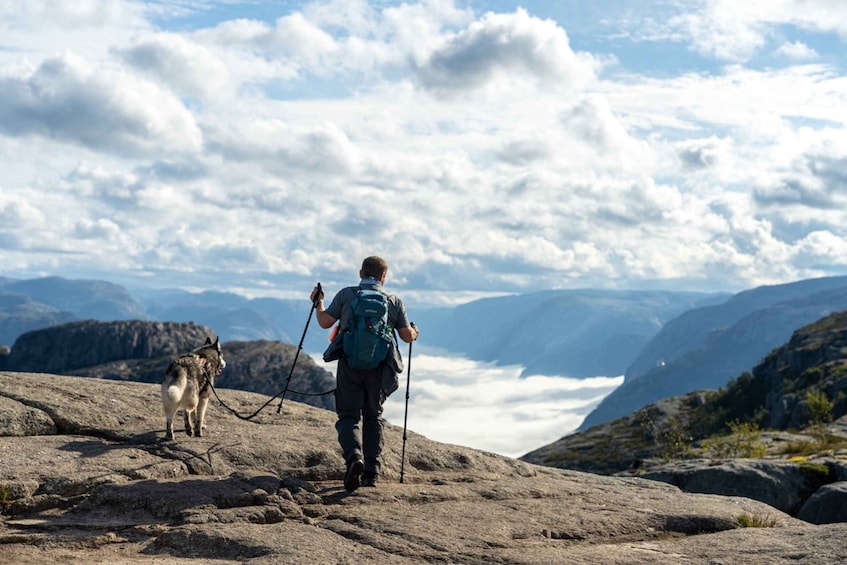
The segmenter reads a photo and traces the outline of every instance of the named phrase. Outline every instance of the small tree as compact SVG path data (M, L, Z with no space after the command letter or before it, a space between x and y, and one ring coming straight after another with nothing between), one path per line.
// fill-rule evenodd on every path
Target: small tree
M833 403L825 393L818 389L811 389L804 395L804 402L808 415L812 430L812 434L819 442L823 443L826 438L825 424L832 421L832 413Z
M669 417L665 424L657 429L655 434L655 438L658 450L658 455L666 462L672 459L687 458L691 456L691 448L692 438L685 428L685 427L676 416Z
M761 432L757 424L748 422L742 423L737 420L728 423L731 432L727 435L709 437L702 442L702 451L715 457L728 458L759 458L765 455L766 447L761 440Z
M809 419L813 427L822 427L823 425L832 421L832 413L833 403L830 399L827 394L820 390L816 389L811 389L805 394L804 401L809 415Z

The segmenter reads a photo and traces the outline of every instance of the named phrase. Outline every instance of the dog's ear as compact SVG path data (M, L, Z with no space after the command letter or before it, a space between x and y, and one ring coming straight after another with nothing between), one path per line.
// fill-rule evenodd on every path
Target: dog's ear
M210 337L207 336L207 338L204 344L205 345L211 345L212 343Z

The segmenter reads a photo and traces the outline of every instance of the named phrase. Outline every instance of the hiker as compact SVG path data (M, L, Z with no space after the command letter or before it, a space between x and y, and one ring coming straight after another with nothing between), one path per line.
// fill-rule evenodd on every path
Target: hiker
M402 361L395 339L390 338L383 359L375 359L375 368L352 368L363 364L343 341L353 341L354 321L354 305L359 304L366 294L369 300L383 301L389 336L395 332L403 342L410 343L418 338L418 330L408 319L404 306L400 298L383 290L388 268L386 260L372 255L363 261L359 275L361 279L359 285L344 288L335 295L328 307L324 307L322 290L317 285L309 296L316 307L316 320L323 329L329 329L339 320L338 332L324 356L325 361L338 360L335 401L338 418L336 425L338 439L346 464L344 488L352 492L360 486L375 487L379 476L383 443L383 403L388 396L398 388L398 374L403 371Z

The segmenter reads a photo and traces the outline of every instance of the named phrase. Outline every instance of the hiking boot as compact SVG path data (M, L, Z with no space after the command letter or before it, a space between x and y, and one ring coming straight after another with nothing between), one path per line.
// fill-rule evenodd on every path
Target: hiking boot
M360 487L360 480L364 467L363 460L357 459L348 463L346 473L344 479L344 488L348 491L354 491Z
M361 486L366 487L377 487L377 477L376 473L366 471L363 473L361 481Z

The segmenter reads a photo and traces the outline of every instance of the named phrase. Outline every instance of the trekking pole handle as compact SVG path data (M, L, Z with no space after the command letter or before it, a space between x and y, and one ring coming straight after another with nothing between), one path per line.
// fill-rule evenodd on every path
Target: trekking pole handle
M316 290L315 295L313 301L313 306L316 308L319 302L324 296L321 283L317 281L316 286Z

